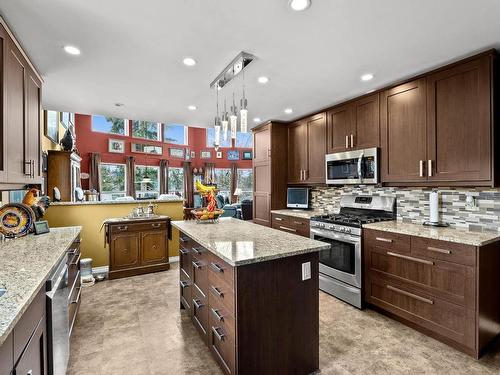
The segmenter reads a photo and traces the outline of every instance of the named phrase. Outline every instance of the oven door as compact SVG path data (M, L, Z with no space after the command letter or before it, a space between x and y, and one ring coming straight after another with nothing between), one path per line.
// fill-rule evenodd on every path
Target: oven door
M330 249L319 251L319 272L356 287L361 288L361 237L345 234L340 234L315 228L311 230L311 238L317 240L330 244Z

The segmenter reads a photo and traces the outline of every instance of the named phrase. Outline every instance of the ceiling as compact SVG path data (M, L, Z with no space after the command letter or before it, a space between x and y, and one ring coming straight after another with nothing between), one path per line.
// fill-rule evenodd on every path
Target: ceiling
M241 50L254 54L258 57L246 70L245 78L250 118L290 120L419 72L491 47L500 47L500 0L378 0L312 0L312 6L304 12L292 12L287 5L289 0L147 0L92 0L78 1L56 0L0 0L0 12L15 33L44 78L43 105L48 109L199 126L211 126L215 113L215 93L208 85ZM234 89L239 104L242 83L239 79L219 92L221 98L231 98ZM76 45L82 52L80 56L70 56L61 49L66 44ZM187 67L181 62L187 55L198 61L195 67ZM366 72L375 74L372 81L362 82L359 77ZM270 82L264 85L257 83L257 76L269 76ZM282 112L288 107L294 108L292 115ZM188 111L188 105L197 105L197 111ZM124 107L115 107L116 102L124 103Z

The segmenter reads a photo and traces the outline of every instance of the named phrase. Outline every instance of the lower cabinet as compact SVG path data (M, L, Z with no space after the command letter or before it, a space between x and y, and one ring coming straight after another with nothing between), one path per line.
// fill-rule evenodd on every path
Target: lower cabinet
M495 243L480 247L366 229L364 235L365 301L387 312L413 327L422 331L475 357L479 357L488 343L500 332L500 296L488 286L500 284L500 278L492 265L500 264L500 245Z
M161 219L129 220L118 221L114 220L107 224L106 234L109 247L110 265L109 278L112 279L166 270L170 267L168 259L168 243L167 239L170 222L170 218L159 218Z
M310 220L308 219L291 216L281 214L271 213L272 221L272 228L291 233L297 234L306 237L310 237Z

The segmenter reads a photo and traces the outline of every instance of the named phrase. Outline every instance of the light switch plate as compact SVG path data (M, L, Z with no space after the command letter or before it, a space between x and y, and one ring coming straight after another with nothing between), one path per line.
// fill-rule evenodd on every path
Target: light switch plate
M307 263L302 263L302 281L307 280L311 278L311 263L309 262L305 262Z

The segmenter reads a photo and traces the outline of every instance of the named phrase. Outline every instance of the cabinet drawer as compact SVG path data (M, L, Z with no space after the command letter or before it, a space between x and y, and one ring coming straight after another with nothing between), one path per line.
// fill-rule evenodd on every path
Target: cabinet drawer
M417 237L411 237L411 254L417 256L423 256L436 259L472 266L476 265L476 249L474 246L449 242Z
M296 229L296 233L302 236L306 237L310 237L310 221L307 219L292 217L291 216L290 221L291 223L293 228Z
M224 373L229 374L235 374L235 346L234 333L226 329L224 325L220 324L220 322L211 315L210 318L209 347Z
M81 301L81 292L82 288L79 272L77 277L73 286L70 290L70 294L68 300L68 312L69 324L70 336L76 319L76 317Z
M69 260L68 265L68 284L71 288L75 280L75 279L79 273L80 268L80 264L81 254L77 253Z
M209 303L209 313L211 321L213 322L212 325L216 323L222 326L226 330L232 333L234 338L235 328L236 328L235 324L234 311L229 310L224 303L223 303L216 297L210 292L208 297Z
M273 212L272 217L272 222L271 224L272 228L280 230L286 230L282 228L286 228L292 231L293 228L290 223L290 217L285 215L275 214Z
M196 328L202 337L205 343L207 342L209 321L208 323L208 298L203 295L196 287L192 287L192 320Z
M235 289L234 288L234 268L230 265L218 257L210 253L209 260L209 281L211 278L213 284L218 282L215 280L220 280L224 283L228 285L231 290Z
M374 277L371 274L366 280L366 294L368 302L372 303L413 323L446 337L470 348L474 348L475 344L474 332L475 326L474 310L468 309L438 298L429 293L424 292L420 289L405 283L392 281L387 278Z
M28 374L29 375L45 375L47 370L46 365L46 345L45 330L46 320L42 317L36 324L33 334L27 343L27 345L15 368L14 373L20 375Z
M10 374L10 373L14 366L13 357L13 334L11 333L4 342L4 343L0 345L0 374Z
M439 297L460 305L474 308L475 304L475 273L472 267L457 264L428 258L411 256L376 248L370 248L365 255L367 258L367 272L381 274L387 276L392 276L398 279L423 287L429 292Z
M134 231L145 231L155 229L159 229L168 230L168 221L156 221L154 222L141 223L113 224L109 224L109 233L118 233Z
M206 259L197 256L193 254L191 263L192 265L192 281L195 286L203 295L205 298L208 294L208 263Z
M185 309L189 311L190 312L192 304L192 281L189 275L181 268L180 271L180 282L179 280L180 288L180 298L181 302Z
M183 243L181 243L179 249L180 256L179 257L180 270L185 272L190 279L192 275L192 262L191 249L187 247L186 246L185 248Z
M379 247L386 250L398 252L403 253L410 253L410 245L411 243L410 236L387 232L367 229L363 231L364 235L364 240L365 246Z
M234 305L235 307L234 298L234 293L232 289L229 285L213 274L209 272L209 284L208 293L212 301L216 300L220 303L224 305L231 313L234 313Z

